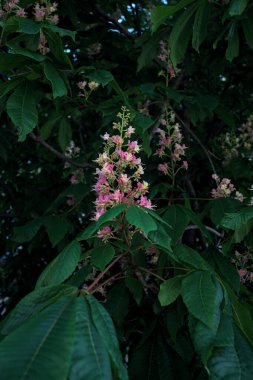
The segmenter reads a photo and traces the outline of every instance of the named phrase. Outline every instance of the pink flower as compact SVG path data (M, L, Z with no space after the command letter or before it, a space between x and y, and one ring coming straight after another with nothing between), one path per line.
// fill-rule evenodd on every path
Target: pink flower
M141 196L141 198L139 202L138 202L140 206L146 207L146 208L150 209L154 208L153 207L150 200L145 196Z
M168 164L166 163L162 163L164 164L159 164L158 166L158 170L163 173L166 174L168 174Z
M46 13L45 7L41 6L37 3L35 6L35 12L34 14L37 21L41 21L43 20Z
M98 236L99 237L106 241L107 239L108 241L108 238L112 237L113 233L112 235L112 231L110 227L108 226L106 227L104 227L100 230L99 230L97 234Z
M75 203L75 196L72 194L67 194L67 203L69 206L73 206Z
M126 134L125 132L126 137L130 137L134 132L135 134L135 128L134 128L131 126L130 125L127 129Z
M111 199L115 201L117 202L115 203L121 203L123 198L124 194L120 192L121 191L117 189L117 191L116 189L112 195L111 194Z
M129 178L128 178L127 174L120 174L119 178L118 179L118 183L121 185L125 185L129 182Z
M189 165L188 166L188 162L187 161L183 161L182 166L183 168L187 170Z
M100 216L104 214L106 210L102 208L99 209L98 208L95 214L93 219L96 221L100 218Z
M115 137L114 135L112 139L113 141L116 145L122 145L123 141L123 140L120 136L116 135Z
M110 136L107 132L102 136L103 140L107 141L108 139L109 141Z
M81 89L83 90L87 84L87 82L85 81L81 81L77 83L77 86Z
M107 162L105 163L104 164L102 168L101 173L104 174L104 175L113 173L114 167L114 165Z
M24 9L20 8L21 9L16 10L16 16L24 18L26 17L26 13Z

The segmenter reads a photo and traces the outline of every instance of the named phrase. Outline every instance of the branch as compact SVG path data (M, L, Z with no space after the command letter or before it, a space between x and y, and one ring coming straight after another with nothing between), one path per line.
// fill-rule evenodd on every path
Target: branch
M36 142L44 147L53 154L60 159L71 164L72 165L79 168L89 168L94 166L86 163L82 164L74 161L58 151L52 146L42 139L40 136L36 135L33 132L29 134L30 138L34 140Z
M111 16L106 13L101 9L94 3L93 4L93 0L89 2L90 3L95 12L103 19L114 25L115 27L127 37L130 39L131 37L132 39L132 35L124 26Z
M122 253L113 260L100 274L94 281L91 285L90 284L86 290L89 292L91 292L93 289L109 270L123 257L127 255L127 253Z

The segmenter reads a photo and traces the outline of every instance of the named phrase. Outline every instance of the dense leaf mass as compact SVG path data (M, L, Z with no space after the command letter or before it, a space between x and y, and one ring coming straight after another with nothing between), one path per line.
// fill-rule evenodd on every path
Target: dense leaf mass
M58 3L47 0L0 0L0 212L1 218L0 241L0 371L2 380L137 380L141 379L174 380L251 380L253 371L252 285L253 281L253 178L253 86L253 3L249 0L157 0L153 1L101 0L63 0Z

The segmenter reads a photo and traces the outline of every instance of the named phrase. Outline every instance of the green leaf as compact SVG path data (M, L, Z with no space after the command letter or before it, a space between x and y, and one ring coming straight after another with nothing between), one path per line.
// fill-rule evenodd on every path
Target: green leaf
M239 54L239 37L237 27L237 23L232 23L230 29L228 37L228 44L226 52L226 59L230 62L232 62L234 58L236 58Z
M72 38L73 41L75 41L75 37L77 32L75 31L71 31L67 29L64 28L64 29L57 26L53 24L45 24L44 27L51 30L52 31L58 33L60 37L64 37L66 36Z
M163 227L163 226L156 223L157 227L157 229L156 231L152 231L148 234L148 238L153 242L163 248L167 251L171 252L171 238L170 236Z
M105 270L104 269L109 263L115 255L115 251L114 247L110 244L104 244L106 245L99 246L93 249L90 254L91 256L91 263L97 268L101 271Z
M153 34L158 28L162 24L171 16L182 9L189 4L195 0L180 0L176 5L168 6L158 6L153 9L151 14L152 30Z
M237 204L237 201L233 199L227 198L219 198L213 200L210 205L211 209L210 216L212 221L216 226L219 225L225 213L228 213L234 211Z
M235 340L236 351L238 356L241 370L242 379L249 379L252 377L253 369L253 349L252 347L244 337L240 330L237 326L234 326Z
M14 80L9 80L0 84L0 98L4 97L6 95L14 89L21 83L25 80L22 78ZM1 56L0 54L0 58L1 60Z
M181 292L181 287L182 277L184 276L177 276L167 280L163 283L161 284L160 289L158 296L161 306L167 306L174 302L180 294Z
M85 74L85 78L86 77L91 80L103 85L104 86L108 84L109 83L114 80L114 78L112 74L108 71L104 70L98 70L94 72L89 74Z
M138 305L140 305L143 295L143 287L141 283L136 279L131 277L127 277L125 280L125 283L130 292L132 293L133 297Z
M175 243L181 239L185 230L189 223L189 217L183 212L181 208L176 205L171 205L173 206L169 206L167 210L163 216L164 220L166 220L172 228L171 228L170 232L169 232L172 239L172 243Z
M133 205L128 208L126 215L126 218L128 222L136 227L140 228L145 234L146 236L150 233L149 232L157 230L157 225L153 219L154 218L150 217L145 208L139 206Z
M49 61L45 61L43 64L44 72L46 77L51 83L53 91L53 96L54 98L61 97L67 95L67 88L65 84L58 71Z
M23 18L15 16L13 16L7 19L4 25L4 31L7 32L16 32L34 35L38 34L41 28L41 23L37 22L35 22L32 20L27 18Z
M57 285L65 281L74 271L76 267L80 257L81 251L81 247L79 243L75 240L74 240L64 248L62 252L47 266L40 276L36 284L36 288L44 287L50 285Z
M232 265L230 261L219 252L215 252L213 256L214 260L218 267L220 273L222 277L226 280L236 293L239 293L240 287L240 278L237 270L234 265Z
M213 351L212 355L208 363L208 368L210 372L209 380L221 380L226 379L233 380L237 380L241 379L241 373L238 356L235 347L231 345L231 346L220 347L216 347Z
M93 296L89 295L88 294L87 299L90 305L91 315L95 326L108 351L119 380L127 380L128 378L127 372L125 367L123 363L114 327L111 319L107 311L99 303Z
M171 58L172 62L175 67L182 61L186 52L192 33L192 23L194 15L198 7L198 4L194 4L186 9L178 18L170 34L169 40L169 44L171 49Z
M0 331L2 335L7 335L13 332L17 328L25 322L32 316L36 315L59 298L65 295L75 294L76 288L72 286L66 285L57 285L38 289L30 293L20 301L7 317L4 322Z
M118 216L126 209L127 205L125 204L118 204L110 209L101 216L100 217L97 222L98 229L103 224L107 222L111 221Z
M253 207L246 207L248 208L244 208L237 212L233 213L226 213L224 217L221 221L220 223L223 227L234 230L235 231L239 231L242 227L244 230L247 226L248 222L251 222L253 218Z
M210 3L205 0L200 3L200 4L196 12L193 26L192 47L198 52L199 52L199 48L202 43L206 37L208 24L210 13Z
M126 209L127 205L125 204L118 204L107 211L101 216L100 217L96 223L91 223L85 230L78 238L78 240L86 240L94 235L100 228L104 223L107 223L111 221L118 216Z
M0 345L0 360L1 376L2 380L18 380L22 379L51 380L67 379L70 364L72 348L73 344L76 301L74 297L65 296L21 326L3 340Z
M27 134L31 132L34 129L38 122L38 114L35 101L34 95L33 88L29 82L20 85L9 98L7 102L7 112L12 121L17 128L18 126L19 137L19 141L24 141Z
M253 30L252 19L252 15L251 13L248 17L248 18L242 20L242 24L243 30L245 37L247 43L250 48L253 49Z
M10 44L7 45L11 48L9 49L11 49L9 53L12 54L24 56L32 59L38 62L42 62L46 60L46 57L43 55L39 53L20 47L15 46Z
M12 240L19 243L23 243L31 241L36 235L40 229L43 223L43 218L37 218L37 219L30 221L23 226L18 227L14 227Z
M49 216L44 219L44 224L51 243L53 247L57 245L66 235L66 234L71 232L73 228L72 224L66 217L62 216Z
M71 367L69 375L69 380L82 380L86 379L93 380L113 380L110 363L110 359L102 338L98 333L94 325L90 314L89 305L84 297L79 297L77 301L77 311L76 328L72 358Z
M246 8L249 0L232 0L229 7L229 14L232 16L238 16L242 14Z
M189 311L192 314L206 325L212 329L214 329L216 324L215 319L216 314L222 300L222 292L219 284L214 282L211 275L206 271L197 271L190 274L182 280L182 294L183 300Z
M69 144L72 138L72 129L70 124L66 118L62 118L60 122L58 136L58 141L59 145L63 152L65 152L66 148Z
M198 252L191 248L185 245L181 244L177 246L176 247L174 251L176 257L182 262L188 266L189 266L196 269L203 270L210 270L210 267L208 263L201 256Z

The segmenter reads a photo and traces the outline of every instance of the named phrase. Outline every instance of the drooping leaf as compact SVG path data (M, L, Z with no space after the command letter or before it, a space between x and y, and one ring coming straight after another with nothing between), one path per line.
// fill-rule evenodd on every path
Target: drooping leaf
M17 87L13 94L9 98L7 102L7 112L15 126L18 128L19 137L19 141L24 141L28 133L29 133L34 129L38 122L38 114L32 88L30 83L26 82Z
M91 263L100 270L103 271L104 269L107 265L111 261L115 254L115 250L113 246L110 244L104 244L106 245L99 246L93 249L90 254L91 254Z
M71 366L69 376L69 380L81 380L85 379L94 380L113 380L110 363L110 359L102 338L98 333L95 327L90 314L89 305L84 297L80 297L77 301L77 311L74 344L71 362Z
M38 289L30 293L20 301L7 317L2 326L0 331L2 335L7 335L13 332L17 328L21 325L32 316L33 316L41 311L57 299L65 295L69 295L74 292L76 288L72 286L66 285L58 285Z
M15 242L22 243L31 241L33 239L40 229L43 223L44 218L37 218L34 220L30 221L24 225L19 227L15 227L13 231L14 233L12 238Z
M126 218L129 223L139 228L148 236L149 232L157 230L157 225L153 219L145 210L146 209L139 206L133 205L128 208L126 215Z
M48 60L43 63L44 72L46 77L51 83L53 91L53 96L54 98L61 97L67 95L67 88L60 74L56 68L55 68Z
M57 285L65 281L74 271L77 265L81 252L81 247L79 243L75 240L74 240L64 248L62 252L47 266L40 276L36 284L36 288L44 287L50 285Z
M160 302L162 306L166 306L169 305L175 301L180 294L181 290L181 288L182 276L177 276L167 280L163 283L161 284L160 289L158 296Z
M232 16L238 16L242 14L246 8L249 0L232 0L229 7L229 14Z
M196 12L193 26L192 47L197 51L199 51L199 48L205 39L207 34L209 17L210 15L210 3L206 1L203 1L199 6Z
M178 4L170 6L158 6L153 9L151 13L152 30L153 34L159 27L162 24L171 16L177 12L181 10L186 6L192 2L194 1L192 0L181 0Z
M69 144L71 140L72 136L72 129L70 124L66 118L62 118L64 119L61 119L59 124L58 139L58 143L62 151L65 152L66 148Z
M237 27L237 23L233 22L231 25L228 37L228 44L226 52L226 57L229 62L232 62L234 58L236 58L239 54L239 46L240 42L239 41L239 37Z
M74 335L74 331L76 300L74 297L66 296L60 299L40 313L26 322L3 340L0 345L0 357L1 379L6 380L34 379L41 380L47 379L50 380L66 379L69 369Z
M192 33L192 23L194 15L199 4L193 4L179 16L175 24L174 25L169 38L169 43L171 50L171 59L174 66L176 67L183 59L189 43Z
M103 341L108 351L112 362L118 377L118 379L123 380L127 380L128 378L127 372L125 367L123 363L114 327L111 319L108 313L99 303L93 296L89 295L87 299L89 303L91 312L91 316L98 333Z
M215 317L218 309L223 298L222 293L220 286L218 282L215 283L210 273L206 271L197 271L190 274L183 279L182 284L182 294L183 300L189 311L194 316L201 321L206 325L212 329L215 329L215 323L216 325Z
M49 216L44 218L44 224L51 243L53 247L57 245L66 235L66 234L71 232L73 228L73 227L72 223L65 217L61 216L54 215L56 216Z

